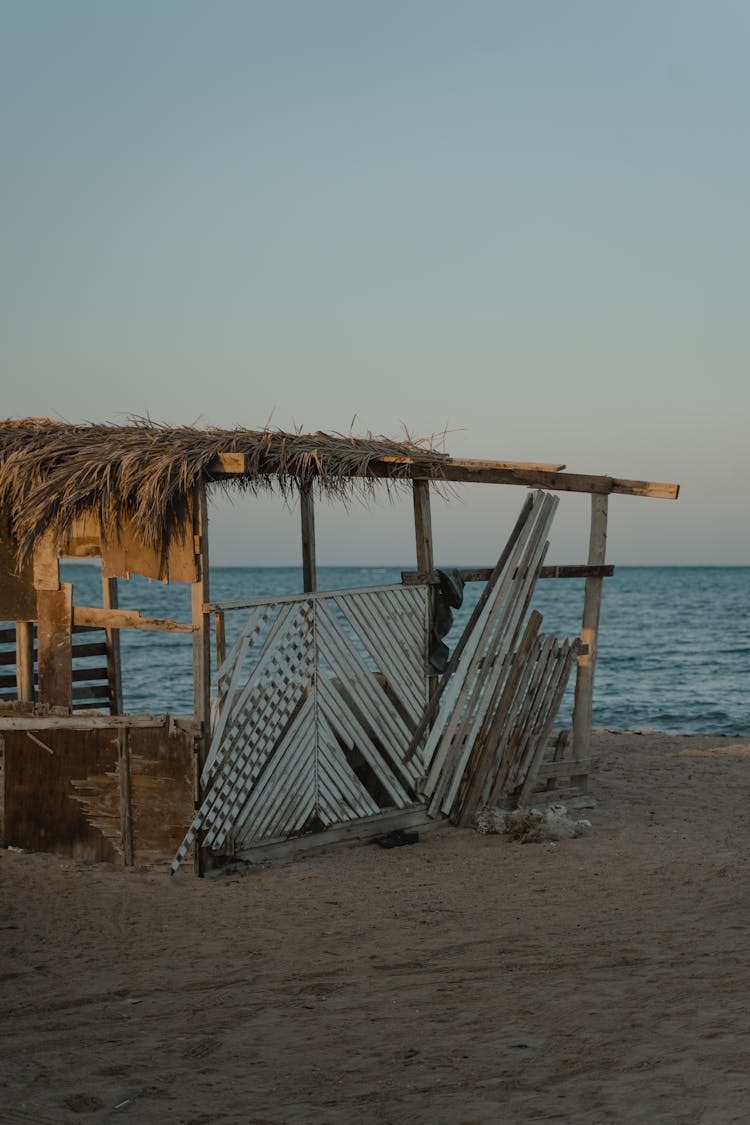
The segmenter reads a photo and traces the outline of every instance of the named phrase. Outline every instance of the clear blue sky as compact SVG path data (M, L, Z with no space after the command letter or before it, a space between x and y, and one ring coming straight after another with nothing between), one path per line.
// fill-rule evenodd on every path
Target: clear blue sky
M449 429L446 446L454 455L563 461L573 470L681 482L677 504L614 497L608 555L616 563L750 563L748 334L750 157L748 138L750 6L745 0L539 0L231 2L0 1L0 128L2 134L0 308L4 414L116 421L134 413L176 423L350 429L397 434L402 423L418 435ZM522 491L475 487L436 513L439 558L446 562L492 562ZM409 561L412 550L408 507L320 513L320 560L329 563ZM214 513L215 562L296 562L296 517L265 503ZM586 502L566 497L552 554L557 561L585 561Z

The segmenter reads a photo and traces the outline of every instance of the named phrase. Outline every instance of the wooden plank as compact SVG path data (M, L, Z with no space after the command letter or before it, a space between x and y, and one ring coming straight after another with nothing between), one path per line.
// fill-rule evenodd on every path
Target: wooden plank
M59 576L59 561L53 533L49 530L37 541L33 555L33 566L34 586L37 591L43 590L52 591L58 590L60 585Z
M16 625L16 690L18 701L33 702L35 697L34 687L35 679L34 625L29 621L19 621ZM37 596L34 592L34 601Z
M193 499L193 531L196 550L196 579L191 585L192 659L193 681L193 717L197 724L200 732L195 744L196 760L195 774L197 787L196 799L199 804L203 797L200 779L209 751L210 729L210 691L211 669L210 632L210 613L204 608L210 597L208 542L208 519L206 485L202 483L196 487ZM202 853L200 836L198 836L195 863L196 873L202 873L205 868L205 858Z
M316 565L315 515L313 491L311 485L300 488L300 511L303 578L303 591L308 592L314 592L317 588Z
M417 568L419 572L432 572L434 567L432 527L430 501L430 481L423 479L418 479L413 481L412 489L413 499Z
M545 565L540 569L539 579L602 577L612 577L615 570L613 563L602 566L590 566L585 565ZM435 571L401 571L401 581L404 586L423 585L438 586L440 579ZM492 574L492 568L455 568L464 582L487 582Z
M618 494L676 500L679 494L679 484L637 480L598 475L561 472L556 465L543 465L537 462L514 462L448 459L436 465L396 458L381 458L370 463L358 476L379 479L426 479L462 483L512 484L547 490L592 493L604 495L614 492ZM212 477L243 475L246 467L234 468L224 453L208 465L207 473Z
M294 604L300 600L300 594L289 594L275 597L266 597L208 602L203 607L206 612L212 612L216 610L231 611L271 606L273 607ZM399 589L401 584L390 583L382 585L367 587L349 587L332 590L320 590L306 594L305 598L311 602L316 602L339 598L355 592L359 594L370 594Z
M519 806L527 805L538 782L539 770L547 742L559 709L577 651L577 640L570 644L566 640L561 647L558 663L548 687L544 706L534 733L534 741L530 754L526 773L519 796Z
M532 587L547 548L546 539L558 500L539 492L535 497L534 515L517 547L522 553L520 558L510 558L506 575L498 585L500 594L491 606L485 626L478 628L479 637L472 656L462 671L459 693L452 703L452 713L444 730L430 736L436 747L424 791L431 795L430 811L441 810L448 814L456 796L467 758L484 721L496 681L486 673L489 668L500 668L508 652ZM462 733L459 743L454 741L458 730Z
M71 633L72 615L72 584L65 583L57 590L38 590L38 605L40 616L38 628L38 653L39 703L69 708L71 703L72 675Z
M115 731L122 726L145 728L160 728L169 723L181 730L197 733L197 729L190 718L176 718L165 715L144 715L71 717L66 715L22 716L11 714L6 715L0 712L0 732L13 730L26 731L57 729L76 731L103 729Z
M111 714L121 714L123 710L122 691L121 664L120 637L118 629L108 628L105 633L106 666L109 689L109 709ZM102 587L102 607L106 610L117 610L119 605L117 578L106 578L102 575L101 583ZM74 648L74 657L80 655Z
M598 576L586 579L582 624L580 639L586 650L578 656L572 723L573 756L584 761L589 760L593 701L593 693L603 581ZM603 565L605 560L607 534L608 500L606 496L592 496L589 553L589 565Z
M71 700L76 701L87 700L91 701L98 700L109 700L109 689L106 683L96 685L88 685L73 688L71 694Z
M479 597L449 660L448 664L436 690L432 695L421 721L413 735L404 757L404 761L408 762L422 742L439 709L441 699L453 674L461 661L464 650L474 636L477 625L481 618L486 606L503 574L533 513L534 507L534 498L531 494L526 499L516 522L484 589Z
M515 696L522 673L527 664L542 623L542 615L537 611L533 611L529 618L521 642L513 656L508 673L504 681L502 691L495 707L490 709L491 722L484 725L478 737L466 770L466 786L462 797L458 820L459 825L466 826L472 822L484 791L487 786L487 779L495 774L499 763L495 757L501 745L500 734L501 725L507 722L511 704Z
M75 606L73 610L73 624L100 629L134 629L152 631L189 633L193 631L193 626L168 619L154 619L142 617L138 611L97 607Z
M396 830L417 830L420 835L430 833L444 826L445 821L433 819L427 815L423 804L415 804L407 808L383 811L370 817L362 818L329 828L325 831L292 839L271 839L255 845L240 847L235 853L235 858L243 862L258 864L287 862L297 856L319 852L332 847L357 846Z
M132 805L130 770L129 732L128 727L123 727L118 731L117 742L118 755L117 766L117 772L119 792L119 799L121 842L123 861L125 866L134 866L133 810Z

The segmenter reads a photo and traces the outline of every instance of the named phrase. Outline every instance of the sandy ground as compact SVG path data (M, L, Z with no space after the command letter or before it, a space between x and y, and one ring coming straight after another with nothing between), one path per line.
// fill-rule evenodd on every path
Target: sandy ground
M319 856L285 867L205 880L75 863L58 857L0 852L0 1122L339 1123L601 1122L748 1123L750 1112L750 743L735 739L599 733L595 739L593 834L581 839L530 845L448 828L410 847L386 850L371 846Z

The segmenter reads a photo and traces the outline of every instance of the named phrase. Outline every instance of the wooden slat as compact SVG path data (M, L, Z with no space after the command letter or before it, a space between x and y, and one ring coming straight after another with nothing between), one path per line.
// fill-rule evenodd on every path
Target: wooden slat
M407 763L421 745L427 732L441 705L441 699L456 669L462 659L465 648L478 641L476 629L488 602L496 593L495 588L507 568L509 559L514 558L517 545L534 511L534 497L530 494L526 499L510 535L492 572L485 588L480 595L456 645L443 675L425 710L424 714L412 737L410 744L403 758Z
M593 702L593 690L598 641L598 632L603 585L602 578L594 577L586 579L582 625L580 639L586 649L578 658L572 722L574 756L585 761L590 757L590 742ZM589 553L589 565L603 565L605 560L607 534L608 502L607 497L592 496Z
M29 621L18 621L16 625L16 675L17 697L19 701L33 702L35 697L34 687L35 683L35 652L34 648L35 630L34 625Z
M576 654L577 641L568 645L567 638L561 647L558 665L548 687L546 698L534 735L534 741L529 757L527 770L519 797L519 805L525 805L530 801L532 793L537 784L539 771L544 751L567 684Z
M314 592L317 587L316 563L315 520L314 498L311 485L300 488L300 508L303 584L303 591L308 592Z
M506 571L497 584L493 600L489 602L484 619L477 624L477 635L469 659L464 662L450 701L450 716L445 727L436 723L425 750L429 762L431 746L435 749L424 791L431 797L429 810L449 812L461 781L465 764L485 717L496 683L491 674L493 669L501 670L527 600L527 591L534 583L546 549L545 540L558 503L556 498L538 492L534 498L534 514L509 559Z
M72 689L72 701L91 700L100 700L109 698L109 692L108 685L104 683L105 684L80 686Z
M560 579L565 578L610 577L614 575L615 568L613 564L594 566L584 565L545 565L540 570L539 579ZM432 586L438 585L440 580L438 574L433 571L401 571L401 581L406 586L427 584ZM492 568L455 568L464 583L475 582L487 582L492 574Z
M71 634L72 612L72 584L64 583L56 590L38 590L38 604L40 616L38 628L38 652L39 701L44 704L69 708L71 701L72 676Z
M109 709L111 714L121 714L123 710L120 639L119 630L110 628L105 631L106 666L109 689ZM118 583L115 577L102 577L101 581L102 589L102 604L104 609L110 610L119 608Z
M535 610L530 616L521 642L511 664L509 673L504 679L503 690L492 712L492 722L480 732L468 767L466 788L461 800L459 823L464 826L472 822L489 778L496 772L499 763L497 757L504 745L502 734L503 728L508 723L514 698L541 626L543 616Z
M167 619L159 619L143 618L138 611L77 606L73 609L73 621L75 625L101 629L131 629L155 631L189 633L193 631L192 626Z
M99 643L79 644L73 643L72 648L72 657L73 661L86 658L101 657L106 658L108 653L107 645L103 642Z
M547 490L592 493L606 495L613 492L621 494L675 500L679 494L679 484L637 480L598 475L561 472L557 465L546 465L536 462L518 462L447 459L438 466L395 458L382 458L372 462L357 475L368 478L422 479L466 483L511 484ZM242 475L245 471L245 463L238 460L241 455L224 453L210 463L207 470L211 477Z

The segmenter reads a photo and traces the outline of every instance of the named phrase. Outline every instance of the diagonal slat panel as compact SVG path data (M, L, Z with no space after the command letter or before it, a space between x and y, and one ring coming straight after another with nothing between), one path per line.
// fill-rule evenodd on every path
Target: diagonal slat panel
M384 595L377 597L352 595L337 602L370 655L387 677L390 687L398 696L408 714L416 721L423 711L426 701L427 679L425 672L425 648L426 618L424 602L417 602L415 606L409 606L405 599L399 599L403 606L389 606ZM398 612L404 608L418 609L422 635L408 647L406 635L397 632L397 623L404 614Z

